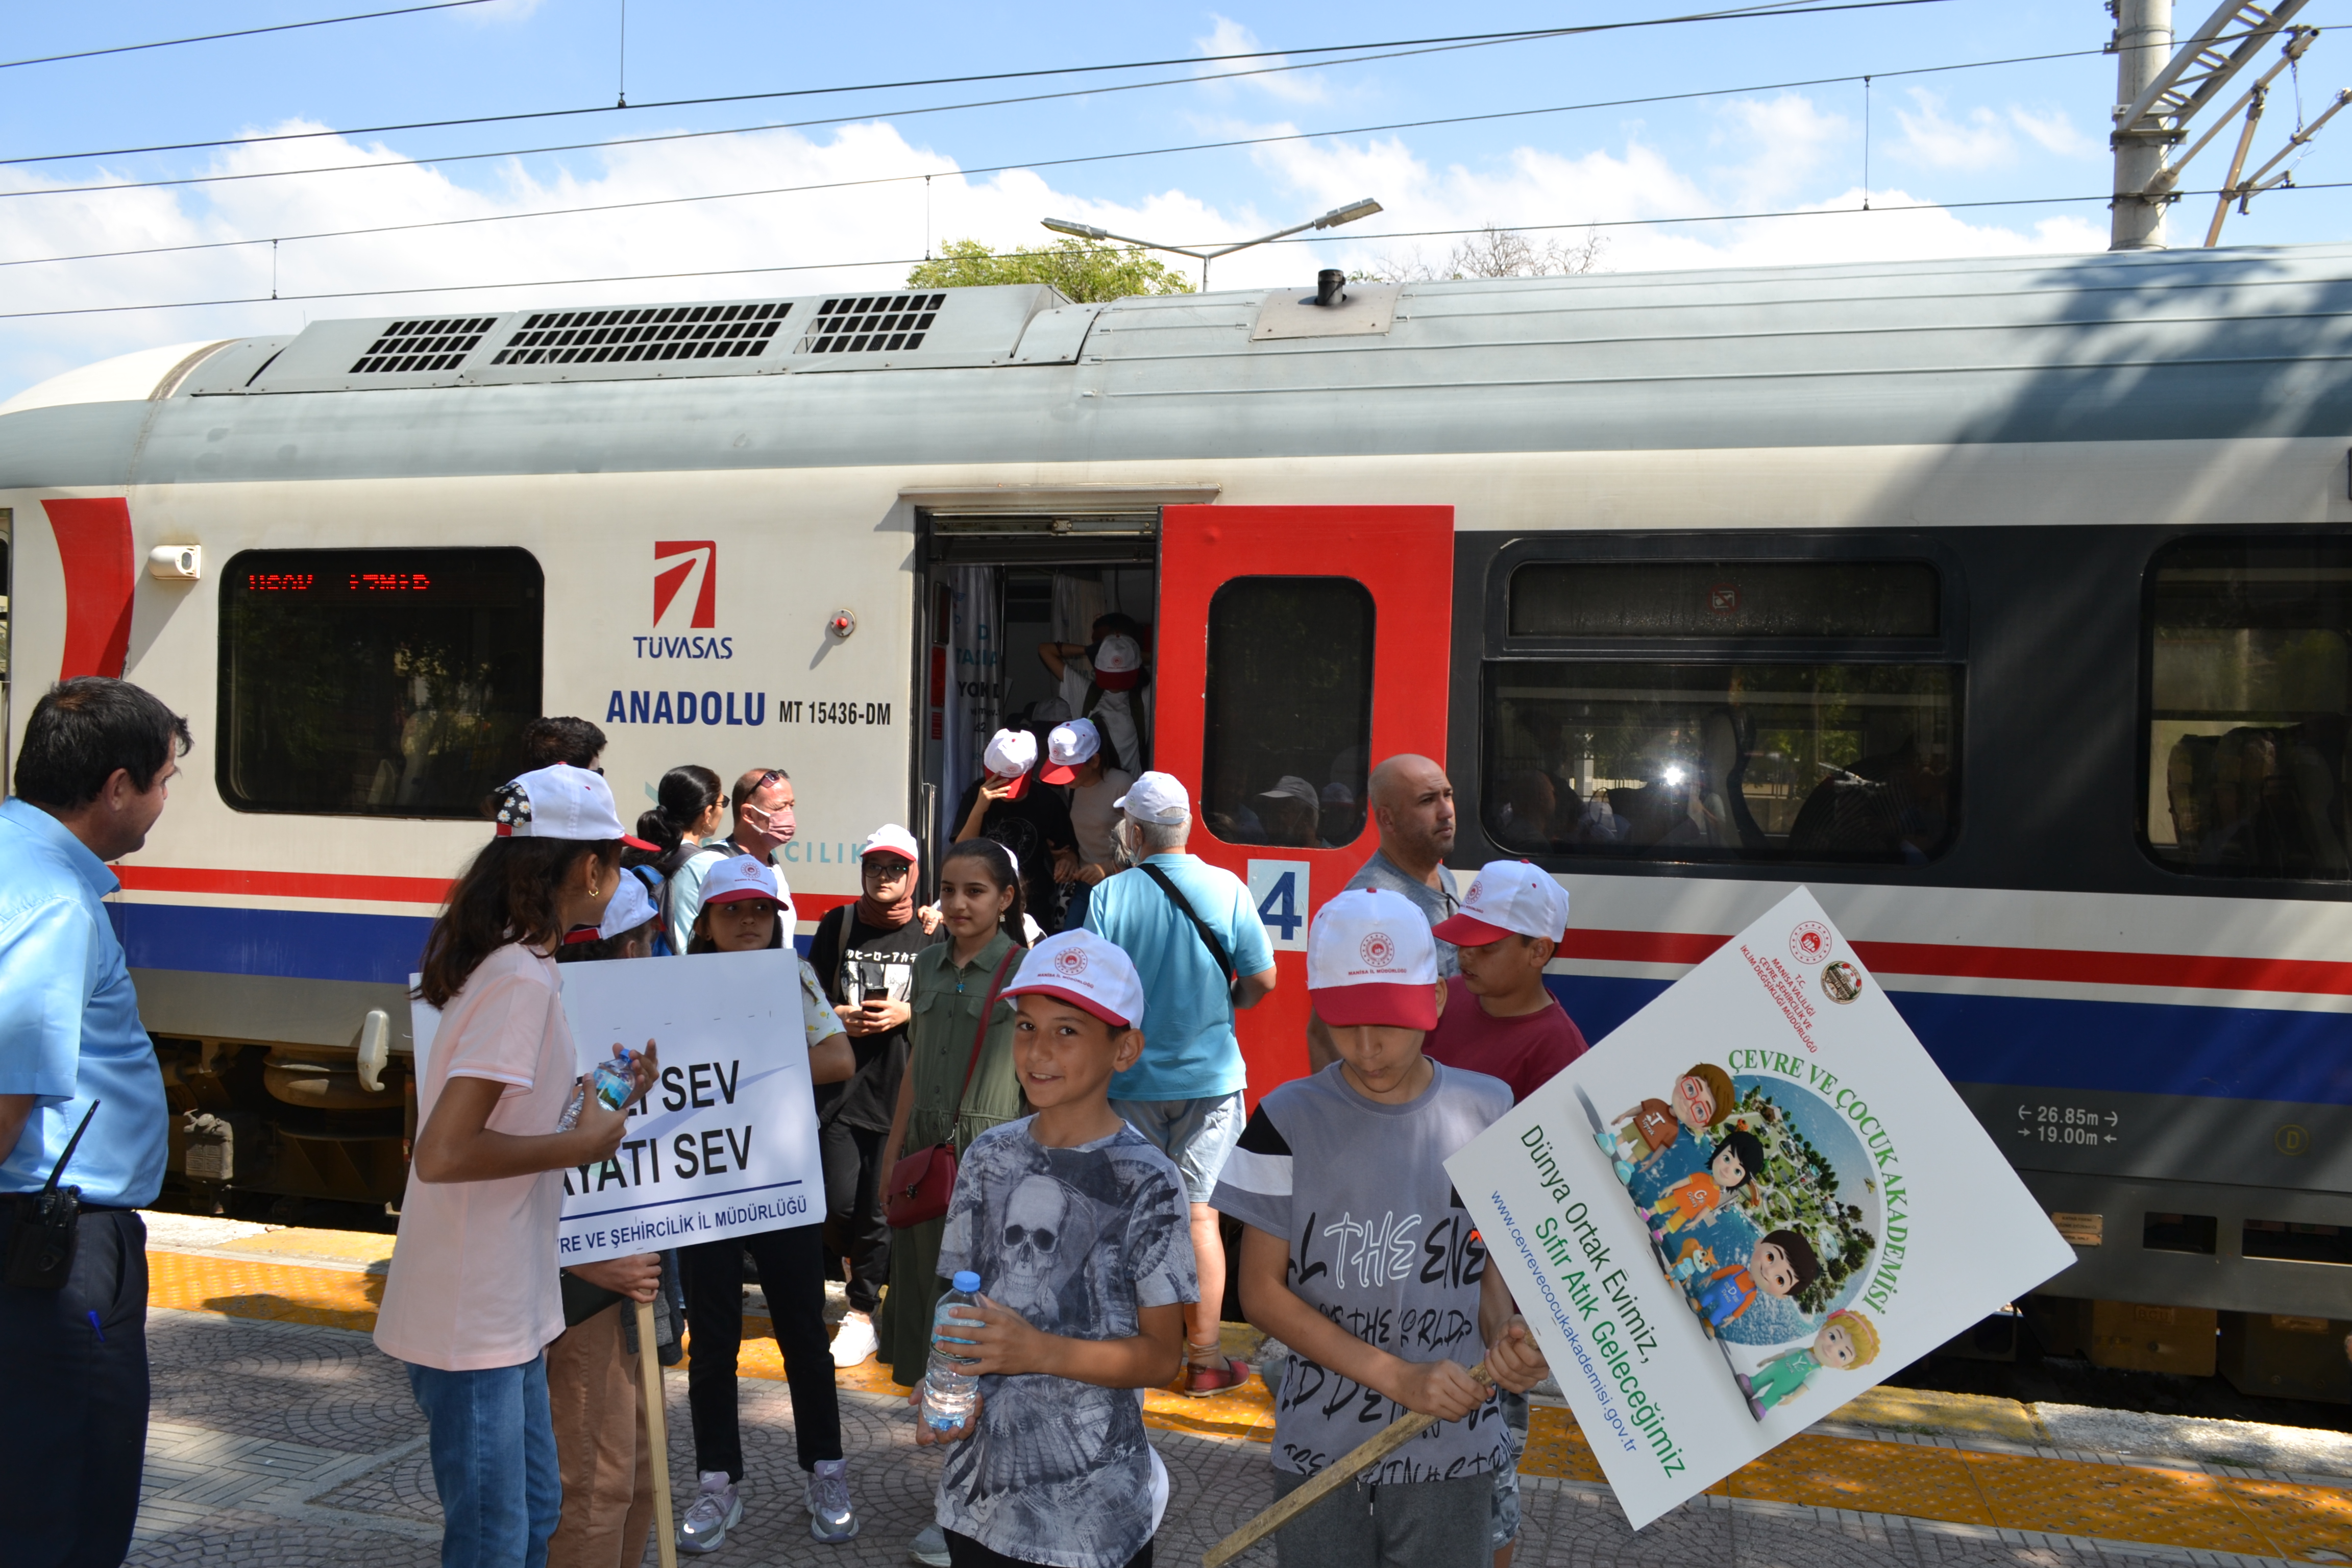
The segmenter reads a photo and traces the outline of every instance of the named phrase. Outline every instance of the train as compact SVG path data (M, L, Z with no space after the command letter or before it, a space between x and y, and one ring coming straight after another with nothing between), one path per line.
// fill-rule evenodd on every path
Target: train
M1460 804L1454 867L1531 858L1570 889L1573 925L1548 979L1595 1040L1793 886L1812 889L2077 1253L2047 1296L2320 1322L2343 1317L2352 1266L2352 247L2316 246L1242 289L1079 303L1027 285L373 317L130 354L63 375L0 404L0 516L9 530L8 743L54 678L124 673L189 716L198 745L112 904L175 1107L171 1201L398 1200L414 1121L406 980L442 892L483 837L479 805L537 714L594 720L625 810L677 763L789 771L800 820L780 862L805 923L856 893L855 846L892 817L938 846L992 729L1067 696L1034 652L1117 610L1144 627L1152 659L1137 748L1198 794L1197 851L1248 879L1276 950L1281 988L1244 1023L1254 1090L1304 1071L1306 926L1378 842L1362 797L1369 765L1400 751L1443 759ZM1297 779L1318 798L1306 831L1252 803Z

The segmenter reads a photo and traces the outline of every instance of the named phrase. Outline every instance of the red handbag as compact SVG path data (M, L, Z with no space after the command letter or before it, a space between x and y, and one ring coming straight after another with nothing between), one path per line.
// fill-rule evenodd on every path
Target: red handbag
M906 1228L941 1217L947 1211L958 1172L958 1159L952 1137L898 1160L890 1174L887 1192L886 1220L892 1228ZM1022 950L1016 943L1006 954L992 977L980 1016L980 1023L956 1105L959 1115L984 1044L993 1006L1006 973Z

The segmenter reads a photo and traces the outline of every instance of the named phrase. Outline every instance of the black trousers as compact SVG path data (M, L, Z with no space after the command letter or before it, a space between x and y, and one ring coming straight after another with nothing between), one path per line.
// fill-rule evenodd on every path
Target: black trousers
M851 1310L870 1314L878 1307L881 1289L888 1282L889 1228L884 1217L880 1189L885 1173L878 1169L886 1132L851 1126L837 1119L821 1128L820 1149L825 1184L827 1215L824 1227L827 1277L837 1277L843 1258L850 1264L846 1292Z
M949 1549L951 1568L1037 1568L1024 1560L1011 1557L997 1552L976 1540L950 1531L944 1532ZM1153 1542L1148 1541L1129 1562L1125 1568L1152 1568Z
M824 1312L824 1253L821 1226L811 1225L679 1248L679 1264L687 1301L689 1399L698 1471L724 1471L739 1481L744 1472L737 1400L737 1367L742 1331L742 1257L748 1251L757 1269L784 1362L792 1397L798 1462L807 1471L818 1461L842 1458L838 1399Z
M143 1224L135 1211L85 1212L69 1279L59 1290L0 1287L0 1561L12 1568L117 1568L128 1552L139 1504L151 1386L144 1329L148 1290ZM0 1258L15 1230L14 1202L0 1198Z

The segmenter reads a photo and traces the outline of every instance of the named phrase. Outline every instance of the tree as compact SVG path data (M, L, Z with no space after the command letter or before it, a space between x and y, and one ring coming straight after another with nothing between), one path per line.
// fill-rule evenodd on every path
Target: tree
M1383 255L1370 267L1350 274L1357 281L1407 282L1445 279L1579 275L1600 270L1600 259L1608 242L1596 229L1588 228L1580 240L1566 245L1556 239L1534 240L1524 233L1490 224L1457 243L1442 267L1431 267L1417 250L1400 256Z
M1181 294L1193 291L1193 284L1139 247L1124 247L1076 237L1062 237L1046 248L999 252L974 239L948 242L940 258L918 264L908 276L908 288L933 289L1026 283L1047 283L1074 302L1107 301L1130 296Z

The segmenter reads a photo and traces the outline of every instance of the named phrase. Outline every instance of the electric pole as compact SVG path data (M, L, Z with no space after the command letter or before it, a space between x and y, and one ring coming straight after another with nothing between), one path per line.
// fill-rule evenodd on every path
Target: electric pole
M2167 199L2147 195L2164 169L2173 136L2163 128L2118 122L2111 137L2115 168L2114 196L2111 205L2111 249L2163 248ZM2116 105L2118 111L2137 103L2171 59L2173 41L2171 0L2115 0L2116 25L2114 45L2118 59Z
M2184 163L2215 138L2210 132L2176 164L2169 153L2189 136L2190 121L2282 32L2288 34L2287 58L2220 118L2225 121L2245 108L2257 121L2266 84L2298 59L2316 30L2286 26L2309 0L2223 0L2210 16L2175 48L2171 0L2107 0L2117 25L2110 47L2118 57L2118 87L2111 135L2115 168L2110 249L2159 248L2164 246L2164 217ZM2269 165L2232 194L2241 204L2269 185L2259 183L2273 165ZM2300 127L2290 149L2301 147L2318 127ZM2252 127L2242 141L2251 145Z

